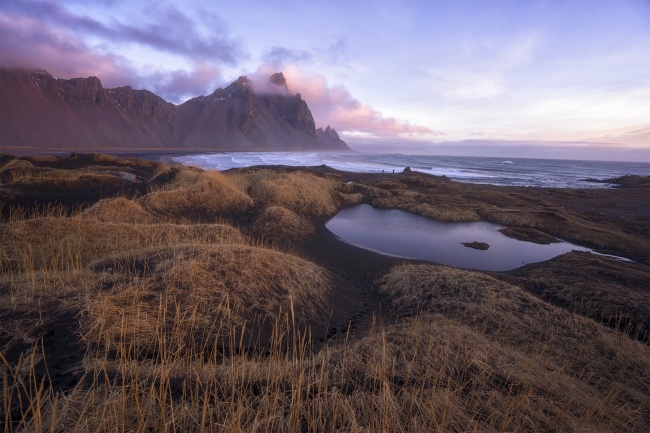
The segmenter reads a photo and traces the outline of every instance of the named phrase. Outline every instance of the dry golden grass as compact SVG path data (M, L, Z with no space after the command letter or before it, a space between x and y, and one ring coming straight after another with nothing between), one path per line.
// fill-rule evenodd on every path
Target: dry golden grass
M407 197L415 199L419 202L425 199L423 195L419 192L406 189L402 189L404 190L393 190L394 195L403 197Z
M88 154L72 153L65 159L69 162L73 162L79 165L85 165L89 169L105 169L108 167L128 167L132 169L149 171L165 164L155 161L133 158L118 157L105 154Z
M128 180L124 179L117 175L113 174L71 170L41 170L29 176L20 177L13 181L11 185L14 188L25 191L47 191L53 193L69 192L70 193L86 193L90 191L96 191L108 197L117 193L123 190L128 190L132 187L132 183Z
M258 338L261 324L265 323L269 329L278 318L288 315L297 323L308 321L325 323L328 317L328 298L332 289L328 273L314 264L287 254L263 248L240 245L223 244L216 246L183 245L176 247L149 249L115 256L91 264L91 268L102 274L102 286L113 285L111 291L88 297L82 322L83 338L92 346L102 346L102 352L132 350L134 354L157 350L164 345L167 350L177 353L193 343L210 346L214 345L230 334L220 335L222 331L236 328Z
M418 205L418 201L413 198L405 196L393 196L391 197L374 199L371 204L373 207L381 209L398 209L405 210L412 206Z
M530 228L514 227L506 227L498 230L498 231L507 236L512 238L540 244L547 244L556 243L560 241L553 236L552 236L538 230Z
M150 182L153 186L154 193L156 190L168 191L181 188L188 188L203 180L209 180L202 175L205 171L201 169L193 167L173 167L166 164L162 164L154 170L152 178ZM212 180L219 182L227 183L223 178L221 173L213 172L218 174Z
M333 361L329 368L334 378L340 375L337 392L332 398L339 400L339 407L347 409L340 416L347 431L446 431L457 432L476 431L568 431L587 432L642 431L648 427L647 406L647 373L640 369L648 366L647 360L635 361L631 353L620 367L636 368L627 372L631 380L610 384L607 378L589 378L590 372L567 372L563 363L551 356L514 349L509 343L492 337L463 320L455 320L437 315L417 318L373 332L370 336L353 343L332 355ZM647 354L647 348L635 347L634 355ZM553 327L553 332L561 332L560 327ZM544 347L544 342L538 342L539 350Z
M341 193L350 194L360 194L370 200L381 198L392 197L393 193L389 191L379 188L377 188L358 183L346 183L341 185L337 188Z
M585 253L572 253L557 257L549 262L533 265L499 277L501 279L521 286L538 297L568 310L606 324L628 334L633 338L648 342L650 338L650 302L649 279L647 266Z
M403 205L442 220L474 218L474 209L496 209L491 201L513 205L501 216L529 217L545 231L575 230L611 242L598 231L608 227L582 220L543 201L481 191L413 173L398 180L416 190L396 189L392 192L359 184L345 184L339 173L330 180L301 172L243 171L227 175L153 164L149 195L139 202L118 198L106 200L70 219L67 206L37 207L31 217L17 208L0 227L0 376L1 387L0 420L5 433L29 431L84 432L466 432L537 431L596 432L635 432L650 431L650 348L617 331L549 305L513 284L536 284L561 301L575 301L580 293L616 306L616 284L605 294L598 285L591 294L577 269L592 273L599 284L621 280L621 287L644 283L645 270L614 265L599 258L590 264L569 262L539 273L503 276L503 282L485 274L435 266L399 266L375 283L383 295L382 308L396 314L395 324L376 324L366 331L352 331L316 348L308 324L327 323L339 276L333 276L313 263L282 252L250 245L236 229L226 225L117 223L110 218L140 220L155 211L155 219L191 219L198 208L202 219L221 215L228 203L248 218L258 215L250 230L287 236L302 232L309 217L329 215L347 204L390 197L386 205ZM79 322L79 329L62 335L76 344L74 352L61 357L61 321ZM77 384L63 391L52 365L71 370ZM644 321L645 291L626 296L624 305L639 304L635 317ZM120 159L75 155L76 160L121 167ZM56 178L76 179L74 174Z
M122 197L115 198L103 199L81 213L80 217L91 219L98 222L102 222L111 223L115 222L135 224L149 224L155 222L156 218L144 209L138 202Z
M91 261L115 252L158 246L167 246L183 243L209 244L214 243L242 243L243 239L239 231L232 227L220 224L179 225L175 224L151 224L99 223L91 219L77 218L44 218L0 224L0 238L4 239L0 247L0 268L6 276L11 270L21 273L29 273L43 268L53 271L59 271L79 269Z
M364 201L364 197L362 194L358 193L349 194L338 192L339 201L342 207L348 207L360 204Z
M52 156L42 155L40 156L36 156L30 157L30 161L33 163L38 164L52 164L57 162L60 160L58 157Z
M544 380L536 381L535 386L556 387L556 393L545 396L551 402L569 388L566 398L550 412L567 417L595 416L608 426L601 431L628 431L632 425L641 432L650 426L650 348L588 319L573 315L543 302L519 288L479 273L443 267L406 265L394 269L380 281L380 289L390 300L391 305L396 311L406 315L419 313L456 321L512 352L527 362L516 374L523 375L546 369L548 374L555 374L557 378L551 382ZM574 412L560 410L569 403L578 405ZM603 403L597 413L592 413L597 402ZM540 400L531 395L534 402ZM542 388L541 399L546 391Z
M12 384L5 392L5 399L25 388L31 397L24 401L22 412L32 416L15 420L30 430L64 429L71 432L133 431L264 432L396 432L442 431L446 432L559 431L582 432L642 432L648 428L645 370L626 370L631 380L622 385L593 375L588 370L577 375L543 351L530 354L488 335L463 321L428 315L399 324L372 328L368 336L312 353L309 340L298 335L288 347L280 341L296 329L278 322L269 350L263 354L231 353L224 357L215 350L202 355L189 345L180 349L171 342L184 337L184 329L159 327L152 338L159 339L154 358L140 362L134 353L123 350L117 359L88 359L85 364L90 380L63 396L39 387L33 361L21 362L23 374L15 367L4 366L6 382ZM125 320L115 326L124 328L120 335L128 337L130 323ZM647 367L647 361L630 362L634 368ZM229 341L236 344L240 334L232 332ZM628 393L641 385L642 393ZM131 347L123 339L121 347Z
M402 195L392 197L376 199L372 201L372 206L381 209L397 209L402 210L429 218L444 222L472 222L481 220L479 216L473 209L464 208L460 208L448 205L432 205L421 203L413 197Z
M556 212L536 209L483 209L480 214L487 220L501 225L510 226L543 229L548 228L548 220L553 219L559 222L563 222L567 221L567 216L561 214Z
M5 184L9 184L22 178L32 176L40 170L30 162L25 160L16 158L8 161L0 167L0 185Z
M42 385L37 373L38 349L12 366L0 357L4 379L3 405L7 422L15 422L10 430L90 432L119 431L216 431L314 432L527 431L626 432L645 431L650 425L650 348L614 331L546 304L515 287L483 274L435 266L400 266L378 282L393 309L404 315L417 315L394 325L374 326L367 335L314 352L308 333L295 324L301 320L321 316L330 286L323 270L309 263L278 252L238 245L198 246L188 245L120 254L94 263L87 269L101 275L102 292L85 291L82 321L83 339L88 351L82 367L89 378L64 395ZM254 316L273 324L264 353L248 353L248 343L262 337ZM20 407L8 406L21 391L25 396Z
M252 206L253 202L248 196L237 189L225 175L214 171L201 171L184 169L177 172L171 182L165 183L162 189L154 191L142 198L141 203L144 208L157 215L184 218L191 220L203 220L213 221L221 216L228 216L246 211ZM162 171L158 176L171 173Z
M487 221L509 226L537 229L565 240L577 243L581 245L596 248L603 252L614 254L620 254L647 263L650 259L650 253L647 247L647 239L624 231L615 225L602 222L595 222L570 212L560 209L543 209L526 207L521 209L499 209L485 208L480 210L480 216ZM633 251L635 255L630 255L629 251Z
M277 173L269 170L258 170L260 171L240 172L228 176L238 185L240 189L247 192L253 199L258 207L280 206L290 210L299 215L308 216L322 216L335 214L341 208L339 195L336 191L338 183L304 172Z
M281 243L291 243L303 241L314 235L315 229L313 225L306 219L285 208L278 206L273 206L265 208L254 222L251 229L251 233L255 236L262 239L277 241Z
M412 206L407 209L409 212L439 221L446 222L473 222L480 221L479 215L472 209L467 209L450 206L440 205L436 206L425 204L420 204L418 205Z

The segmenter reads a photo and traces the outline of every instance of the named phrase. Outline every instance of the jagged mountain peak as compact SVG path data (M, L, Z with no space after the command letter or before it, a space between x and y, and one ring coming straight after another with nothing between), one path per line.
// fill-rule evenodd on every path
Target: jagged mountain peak
M229 86L227 87L234 86L247 86L251 84L251 82L248 78L247 76L240 76Z
M344 149L348 149L346 144L339 136L335 129L330 127L328 124L324 131L322 127L319 127L316 131L316 137L330 148L343 150Z
M104 88L97 77L57 79L45 71L19 71L0 68L0 146L84 151L108 149L186 149L268 151L336 149L349 150L338 137L324 142L317 136L313 117L305 101L298 95L288 92L285 76L280 72L272 74L265 82L266 88L260 89L247 76L241 76L225 88L218 88L210 95L193 98L180 105L173 104L147 90L136 90L129 86Z
M269 77L269 82L274 85L278 86L287 90L288 92L288 87L286 79L282 72L277 72L273 74L272 74L270 78Z

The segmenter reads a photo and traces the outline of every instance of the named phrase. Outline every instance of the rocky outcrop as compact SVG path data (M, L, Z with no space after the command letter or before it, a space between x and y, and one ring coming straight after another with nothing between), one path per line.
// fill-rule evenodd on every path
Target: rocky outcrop
M193 98L180 105L173 105L148 90L136 90L129 86L105 89L97 77L68 79L58 79L43 71L25 71L0 69L0 145L6 148L25 148L49 150L154 149L194 149L244 151L327 150L349 150L332 128L317 131L311 111L299 93L291 94L283 73L274 73L269 80L269 92L257 93L248 77L240 77L227 87L218 89L210 95Z
M135 90L130 86L125 86L107 90L107 96L126 112L131 115L139 116L162 122L174 122L178 120L178 112L175 106L149 91L145 90Z
M347 145L339 136L336 130L327 125L326 129L318 128L316 131L316 137L328 147L332 149L339 149L344 150L348 149Z
M282 72L278 72L271 75L270 79L269 77L269 82L274 85L280 87L278 88L283 88L287 91L288 91L288 87L286 79L283 74Z
M285 121L295 129L309 136L316 137L316 131L314 119L306 103L301 97L300 93L291 94L288 87L286 79L281 72L275 73L270 77L268 93L261 94L260 98L268 109L277 114Z
M15 77L34 83L49 99L61 99L72 106L81 107L98 106L102 107L105 106L106 100L105 92L100 81L97 77L79 78L75 78L68 80L59 80L43 70L30 72L23 76Z
M227 124L231 127L236 127L245 134L251 135L261 115L255 106L255 96L252 90L249 80L245 77L240 77L224 90L225 97L234 103L232 105L228 111L228 115Z

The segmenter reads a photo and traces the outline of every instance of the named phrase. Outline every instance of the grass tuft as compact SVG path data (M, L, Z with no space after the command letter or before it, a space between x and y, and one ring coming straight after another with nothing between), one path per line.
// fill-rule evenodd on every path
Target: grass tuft
M289 244L303 241L314 235L315 229L313 225L305 218L300 216L289 210L279 206L272 206L264 209L259 216L254 222L251 229L252 234L258 238L276 242Z
M171 182L164 185L163 189L152 192L141 199L142 206L153 214L166 217L180 217L188 219L203 221L213 221L220 217L233 215L246 211L252 206L253 202L248 196L237 189L226 176L217 172L208 172L185 169L179 171Z

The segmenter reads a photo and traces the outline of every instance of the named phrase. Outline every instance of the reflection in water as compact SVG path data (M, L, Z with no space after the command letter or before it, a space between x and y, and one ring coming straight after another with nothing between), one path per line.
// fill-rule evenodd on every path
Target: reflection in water
M329 230L342 240L360 247L395 256L431 261L462 268L497 271L511 270L529 263L544 261L573 250L586 251L592 250L566 242L543 245L512 239L498 232L502 226L486 222L462 223L443 223L403 211L376 209L366 204L343 210L325 224ZM489 244L489 250L480 250L466 247L460 243L477 241Z

